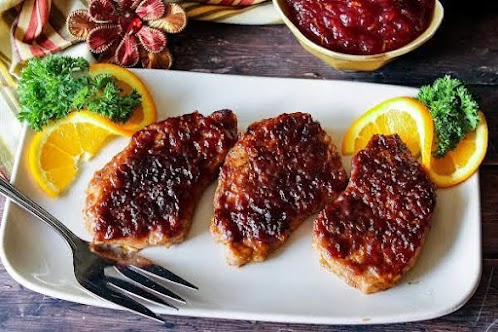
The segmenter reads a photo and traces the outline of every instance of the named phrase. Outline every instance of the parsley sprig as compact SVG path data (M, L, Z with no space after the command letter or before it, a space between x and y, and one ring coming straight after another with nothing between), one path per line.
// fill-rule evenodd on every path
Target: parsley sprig
M422 86L417 97L417 99L426 105L433 119L434 125L436 146L433 154L435 158L442 158L449 151L453 150L464 137L467 133L476 129L479 121L479 117L478 113L479 107L477 102L470 91L461 80L460 80L447 75L434 81L433 85Z
M26 121L33 130L40 130L52 120L62 119L72 111L86 109L109 118L115 122L125 122L130 118L135 108L141 104L141 95L135 90L125 95L113 76L106 74L99 74L94 77L89 76L89 63L83 58L75 58L67 56L49 56L42 58L31 59L21 73L21 77L18 84L18 91L21 110L18 116L21 121Z

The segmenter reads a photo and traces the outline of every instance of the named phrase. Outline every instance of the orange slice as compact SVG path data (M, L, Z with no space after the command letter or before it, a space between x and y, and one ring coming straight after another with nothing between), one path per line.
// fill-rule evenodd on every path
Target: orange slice
M409 97L399 97L387 100L367 111L353 123L346 133L343 140L342 151L345 155L353 154L364 148L374 134L382 134L387 135L397 133L410 150L413 155L420 157L422 166L427 170L430 170L432 144L433 138L433 122L430 114L425 105L413 98Z
M109 74L114 76L118 80L118 84L123 90L123 94L128 94L134 89L142 96L141 104L134 112L131 118L125 123L119 125L121 129L133 133L156 121L157 111L152 96L142 81L131 71L117 65L105 63L91 64L89 70L90 75L95 76L99 74Z
M72 113L64 119L52 123L40 132L36 133L30 144L28 155L29 170L36 182L45 193L54 198L61 194L72 182L76 175L80 161L90 159L107 141L111 136L116 135L130 136L129 132L107 119L86 110Z
M479 124L475 131L468 133L455 149L450 151L442 159L432 159L431 164L431 168L429 174L431 178L438 187L443 188L453 186L462 182L474 174L479 167L486 154L488 143L488 129L485 117L482 112L479 112L480 120Z

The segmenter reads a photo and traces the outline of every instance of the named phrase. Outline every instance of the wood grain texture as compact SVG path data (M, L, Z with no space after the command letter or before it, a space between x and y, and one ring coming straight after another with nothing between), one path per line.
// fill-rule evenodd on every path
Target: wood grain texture
M312 331L471 331L498 332L498 108L498 1L474 0L470 9L467 1L443 0L446 10L446 17L440 30L432 40L414 52L373 73L352 73L338 72L305 52L284 26L272 26L254 27L191 22L187 30L180 35L170 38L169 45L176 59L174 68L178 70L246 75L290 77L316 79L338 79L418 86L427 83L440 76L448 73L467 80L481 97L482 110L486 113L490 130L490 139L488 153L480 174L484 265L482 278L476 293L465 306L452 314L430 321L402 324L371 326L322 326L192 318L171 316L165 328L174 331L206 331L233 332L250 330L283 332ZM124 312L81 305L46 297L26 289L13 281L2 266L0 266L0 331L161 331L161 326L146 319ZM0 197L0 216L4 205L4 199Z
M284 26L253 27L194 22L189 24L186 31L178 36L172 36L170 45L175 58L175 69L206 72L269 76L354 80L418 86L427 83L444 74L453 74L475 85L498 85L498 4L493 1L476 0L482 10L478 11L469 11L467 7L461 8L465 2L458 3L454 1L445 1L450 5L440 29L432 39L414 52L402 57L373 73L341 72L335 70L303 50L288 29Z
M497 213L498 201L498 166L482 166L480 169L480 181L481 203L482 223L483 255L484 258L494 258L498 259L498 217Z

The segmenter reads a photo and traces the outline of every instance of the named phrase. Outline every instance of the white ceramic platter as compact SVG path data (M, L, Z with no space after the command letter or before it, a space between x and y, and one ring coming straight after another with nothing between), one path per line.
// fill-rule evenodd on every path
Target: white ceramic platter
M452 189L438 191L437 207L433 219L433 225L419 260L413 269L404 277L399 285L387 291L371 295L363 295L320 266L317 255L311 247L312 218L306 221L291 237L289 241L266 262L236 268L226 265L222 246L215 245L208 230L215 183L206 191L196 211L193 226L186 241L169 249L160 247L143 250L143 255L179 274L199 287L199 292L174 287L179 293L191 301L177 312L157 308L153 309L165 314L257 320L329 324L364 324L402 322L428 319L451 313L460 307L471 297L479 282L481 270L480 202L478 176L474 175L464 183ZM389 97L417 94L414 88L353 82L247 77L168 71L136 70L150 89L158 107L159 119L199 110L205 114L224 108L232 109L238 116L240 130L244 130L251 122L286 112L301 111L311 113L333 137L339 146L344 132L356 117L369 108ZM83 292L73 276L70 251L56 233L17 207L7 202L1 228L1 257L9 274L25 287L50 296L96 306L111 306ZM61 220L80 237L91 240L83 225L82 210L85 198L84 192L90 177L127 144L128 139L120 138L113 141L91 161L83 165L80 175L67 194L56 200L49 199L38 189L28 172L25 153L33 133L25 129L23 148L18 156L13 183ZM349 170L350 158L344 158L345 167Z

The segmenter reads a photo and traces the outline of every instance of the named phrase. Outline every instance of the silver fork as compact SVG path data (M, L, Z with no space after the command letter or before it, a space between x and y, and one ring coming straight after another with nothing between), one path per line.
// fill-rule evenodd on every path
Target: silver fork
M184 299L167 288L152 279L165 280L197 290L197 287L168 270L131 251L127 251L119 247L101 246L86 242L75 235L62 223L35 202L22 193L0 175L0 193L9 198L18 205L40 219L60 234L66 241L72 251L74 272L78 283L93 295L143 316L161 322L165 322L162 318L132 298L136 297L154 304L178 310L175 306L165 301L164 297L183 303L187 303ZM107 275L104 270L114 268L122 278L117 278Z

